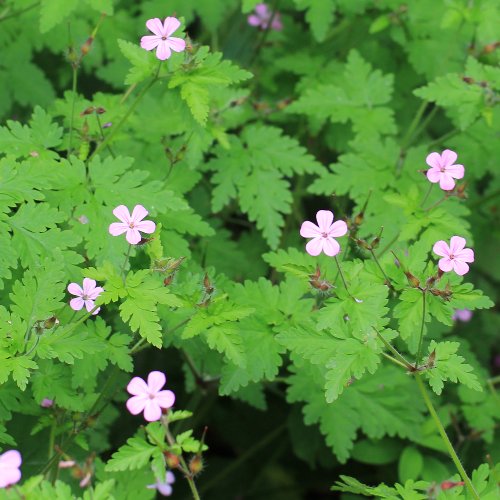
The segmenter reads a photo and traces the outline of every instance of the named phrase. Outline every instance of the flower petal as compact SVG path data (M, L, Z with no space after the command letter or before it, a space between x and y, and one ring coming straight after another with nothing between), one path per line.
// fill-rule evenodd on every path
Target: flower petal
M249 25L252 26L256 27L260 26L261 22L261 19L257 16L253 14L251 15L249 15L247 19Z
M272 22L271 27L272 29L276 31L280 31L283 29L283 25L280 16L279 18L279 14L276 14L275 17Z
M185 50L186 44L185 40L177 37L169 37L166 42L171 49L176 52L181 52Z
M330 226L328 233L329 236L338 237L343 236L347 233L348 229L347 225L344 221L340 220L335 222Z
M429 166L434 168L436 169L440 169L441 167L441 156L436 152L434 152L429 154L426 158L426 162Z
M268 6L264 3L260 3L255 6L255 11L257 15L264 19L270 17L270 12Z
M474 253L473 249L465 248L456 254L457 259L464 262L474 262Z
M164 36L168 37L176 31L179 27L181 23L180 22L177 18L173 17L167 17L164 22L163 28L164 32Z
M136 415L144 411L147 402L150 401L148 397L143 395L138 395L132 397L127 400L126 405L127 408L131 414Z
M158 46L162 39L161 37L154 35L156 36L144 36L141 38L140 45L142 48L149 51L152 50Z
M464 176L464 165L460 165L456 164L458 165L454 165L447 167L446 168L446 173L450 175L452 177L456 179L462 179Z
M135 244L139 243L142 238L138 230L136 229L128 228L126 236L126 240L131 244Z
M67 288L68 292L76 296L82 296L84 293L83 289L76 283L70 283Z
M166 472L166 477L165 482L169 484L173 484L175 481L175 475L170 470Z
M133 377L128 384L126 389L129 394L134 395L147 395L149 392L148 386L142 378L138 377Z
M156 401L151 399L147 399L145 404L144 413L144 419L150 422L157 421L161 419L162 411L160 405Z
M316 237L309 241L306 245L306 251L312 256L316 256L320 254L323 248L323 244L324 238L320 237Z
M441 172L439 169L435 168L431 168L427 171L426 175L429 181L433 183L436 183L440 181L441 177Z
M2 467L6 466L7 467L17 468L21 466L22 462L22 458L20 452L16 450L10 450L0 455L0 466Z
M462 237L458 236L452 236L450 242L450 253L455 256L462 250L464 249L466 244L466 240Z
M135 225L135 228L140 231L149 234L154 233L154 232L156 228L156 224L152 221L143 221Z
M168 59L171 55L171 51L167 43L166 44L166 40L162 40L159 44L156 53L156 57L160 60L164 60Z
M159 18L154 18L147 21L146 22L146 27L152 32L156 35L160 37L164 36L168 36L169 35L165 33L164 26L162 22Z
M131 220L135 226L147 216L149 212L141 205L136 205L133 210L131 217Z
M119 205L113 210L113 214L121 221L126 224L129 225L131 221L129 209L124 205Z
M457 153L451 150L447 149L442 152L441 157L443 166L447 167L453 165L457 159Z
M159 391L156 395L155 399L162 408L166 409L170 408L174 405L175 401L175 395L173 391L167 390L162 390L164 391Z
M170 484L162 483L157 483L156 486L157 491L162 495L165 496L169 496L171 495L173 491L172 486L168 485Z
M469 270L469 268L468 264L462 261L454 259L453 263L454 271L459 275L461 276L466 274Z
M332 212L328 210L321 210L317 212L316 216L317 222L321 232L328 233L329 229L332 224L334 216L333 212Z
M109 233L114 236L117 236L122 234L129 230L129 225L125 223L111 223L109 227Z
M452 177L452 176L447 173L448 172L444 172L441 174L440 183L440 188L447 191L452 190L455 186L455 182Z
M93 300L88 299L84 301L87 312L91 312L95 305ZM95 315L95 312L94 313Z
M446 257L450 255L450 250L448 245L445 241L441 240L437 242L436 242L433 247L433 252L439 256Z
M95 300L100 294L104 292L104 289L101 287L95 287L88 295L89 298L93 300Z
M166 383L166 378L165 374L159 371L151 371L148 376L147 383L149 391L155 393L160 391Z
M311 238L317 237L321 236L321 232L318 226L310 221L306 221L302 223L300 230L300 234L302 237Z
M332 238L327 238L323 240L323 250L325 254L331 257L335 256L336 255L340 252L340 246L338 242L334 239Z
M438 265L441 270L445 272L448 272L452 270L455 262L447 257L443 257L445 258L440 259Z
M92 293L96 286L96 282L94 279L88 278L84 278L83 283L83 288L84 294L88 296Z
M84 300L80 297L78 297L71 300L70 301L70 306L73 310L77 311L81 310L84 306Z

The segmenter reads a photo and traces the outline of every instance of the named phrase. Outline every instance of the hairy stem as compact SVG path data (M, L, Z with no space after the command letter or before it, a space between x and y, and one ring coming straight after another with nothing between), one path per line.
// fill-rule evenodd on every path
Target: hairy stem
M98 126L100 133L102 143L105 139L105 136L103 130L102 124L98 114L96 112L95 115ZM115 155L109 144L107 144L106 147L113 159L115 158Z
M386 340L378 330L374 329L378 337L383 343L394 355L400 363L401 364L406 368L411 371L413 371L413 366Z
M394 285L393 287L392 283L380 264L378 259L375 254L372 248L369 249L369 250L376 264L383 275L385 279L385 284L392 290L394 290Z
M346 291L350 297L354 300L355 300L353 296L351 294L348 288L347 283L345 279L345 277L341 269L340 263L339 262L337 256L335 256L335 261L337 265L337 267Z
M416 359L415 364L415 368L418 368L418 366L420 362L423 344L423 336L425 324L426 306L426 290L423 290L422 293L423 302L422 311L422 319L420 333L419 341Z
M68 148L67 155L69 159L71 153L72 147L72 141L73 133L74 125L73 127L76 99L77 84L78 64L72 64L72 99L70 121Z
M431 182L427 192L426 193L421 203L420 207L423 208L423 207L429 196L433 188L434 184L432 183Z
M416 373L415 379L426 405L430 413L446 447L449 455L453 461L458 471L471 495L473 499L481 500L475 489L460 460L456 453L443 425L434 407L424 383L420 374Z
M161 67L161 60L155 75L149 83L143 87L130 107L122 118L117 124L116 126L112 127L111 131L102 142L97 145L96 148L89 157L89 161L93 159L95 155L99 152L105 147L107 147L111 140L121 128L125 123L149 89L151 88L158 79L159 72Z

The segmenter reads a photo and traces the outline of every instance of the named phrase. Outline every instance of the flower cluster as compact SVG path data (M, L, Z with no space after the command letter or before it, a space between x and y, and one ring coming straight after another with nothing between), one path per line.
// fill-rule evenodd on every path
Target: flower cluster
M132 245L138 244L142 239L140 232L150 234L154 232L156 228L155 222L142 220L148 215L148 211L141 205L136 205L131 214L126 206L120 205L113 210L113 214L122 222L109 224L109 233L114 236L118 236L126 232L126 240Z
M322 252L329 256L336 256L340 251L340 244L333 238L343 236L348 232L347 224L343 221L339 221L333 222L334 216L333 212L326 210L319 210L316 215L317 225L309 221L305 221L302 225L300 231L301 236L307 238L313 238L306 244L306 251L313 256L317 256Z
M10 450L0 455L0 488L5 488L13 485L17 483L21 478L21 474L20 467L22 463L22 458L20 453L16 450Z
M454 164L458 156L454 151L446 149L441 154L441 155L436 152L431 153L426 157L426 162L431 168L427 170L426 174L429 181L433 183L437 183L439 182L441 189L448 191L453 189L455 187L455 183L454 179L462 179L464 176L464 166L459 164Z
M281 31L283 27L281 19L279 12L275 12L273 17L273 13L265 3L260 3L255 6L254 13L248 16L247 21L250 26L257 27L263 30L267 30L269 27L270 22L270 29L277 31Z
M95 306L94 302L104 290L102 287L96 286L96 281L89 278L84 278L82 287L76 283L70 283L67 288L68 292L77 297L70 300L70 306L73 310L78 311L85 307L88 312L91 312ZM93 313L94 315L98 314L100 308L97 308Z

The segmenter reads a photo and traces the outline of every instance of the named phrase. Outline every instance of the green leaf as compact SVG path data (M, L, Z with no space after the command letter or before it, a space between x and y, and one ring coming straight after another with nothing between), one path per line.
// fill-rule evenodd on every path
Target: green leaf
M127 444L120 447L118 451L114 453L106 465L105 470L111 472L116 471L135 470L146 466L158 448L147 443L143 438L137 437L132 437L127 440Z
M318 42L322 42L326 37L328 29L333 22L336 9L336 0L324 0L320 1L310 0L294 0L297 7L301 10L307 10L305 17L311 28L314 37Z
M60 23L71 14L78 4L78 0L41 0L40 32L44 34Z
M449 380L455 383L459 382L472 389L478 391L482 391L482 387L478 380L476 375L472 373L473 369L471 365L464 363L465 359L461 356L455 354L461 345L457 342L437 342L433 340L429 346L429 354L435 353L434 367L425 371L427 377L432 388L436 394L440 395L444 386L444 381Z

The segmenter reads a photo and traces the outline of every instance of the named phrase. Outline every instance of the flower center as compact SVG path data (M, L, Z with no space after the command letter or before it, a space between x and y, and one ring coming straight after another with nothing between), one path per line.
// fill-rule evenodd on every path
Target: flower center
M162 36L161 38L164 42L167 38L166 36Z
M134 222L130 222L129 225L129 227L130 229L134 229Z
M326 239L327 237L328 239L328 234L325 232L324 231L321 235L322 237Z
M89 300L89 299L88 295L84 294L83 293L82 298L84 301Z
M455 257L452 253L451 255L450 253L449 258L451 260L455 259Z
M155 399L155 394L151 393L149 393L148 396L149 399L151 400Z

